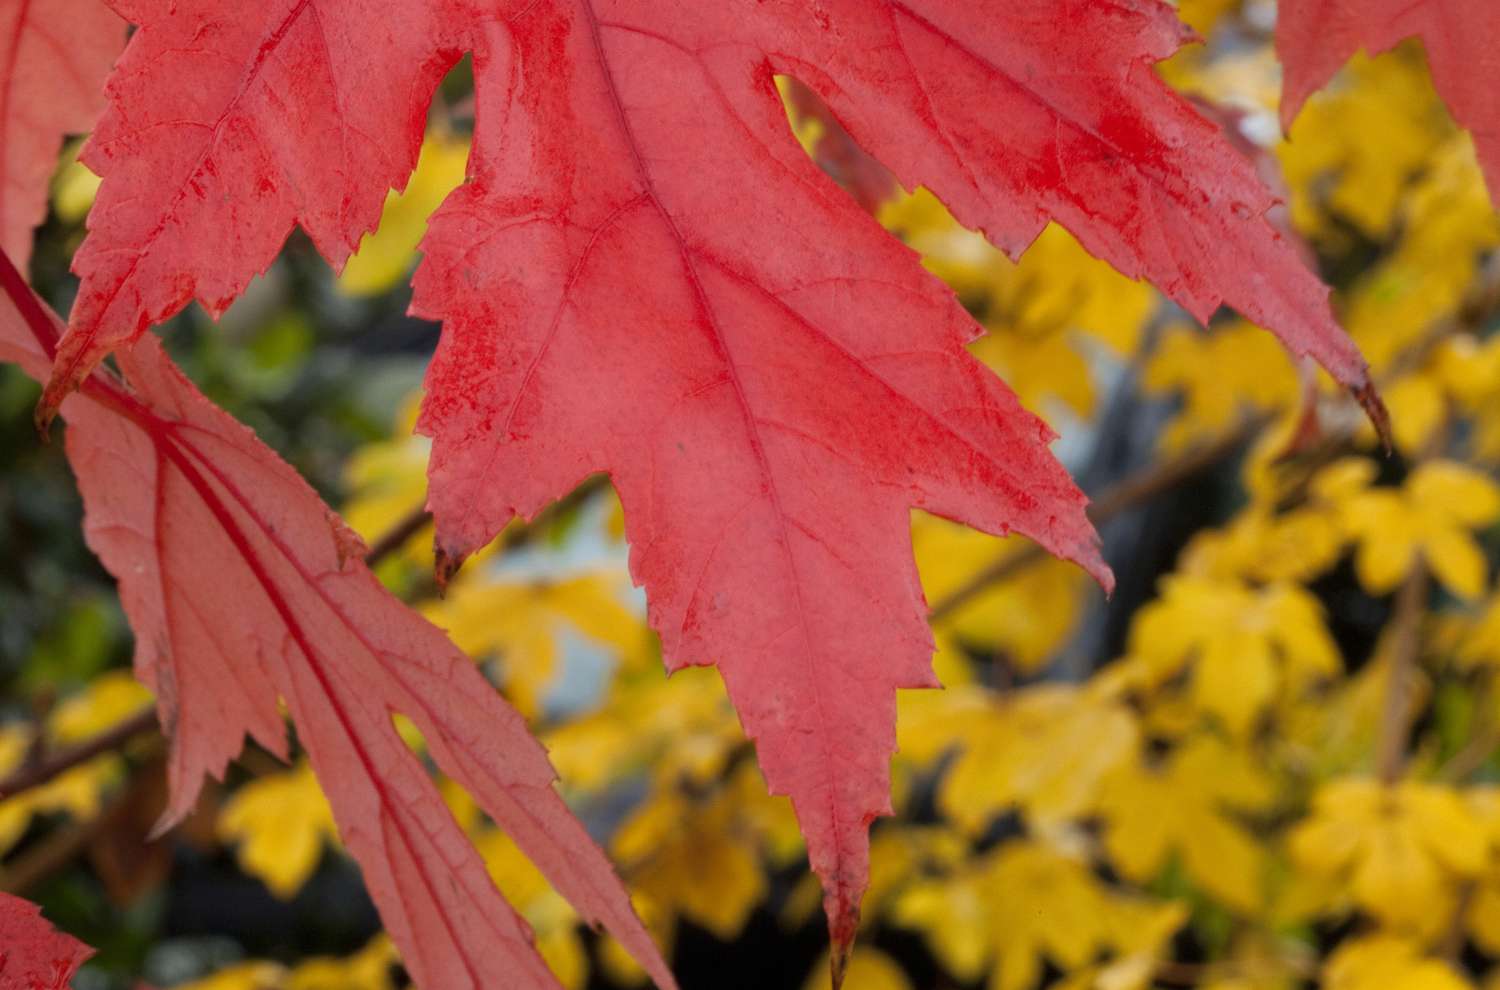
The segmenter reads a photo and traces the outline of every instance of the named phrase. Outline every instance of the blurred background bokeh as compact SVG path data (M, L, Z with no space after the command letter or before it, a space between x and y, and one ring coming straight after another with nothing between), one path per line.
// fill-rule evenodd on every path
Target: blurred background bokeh
M1275 218L1335 289L1338 312L1372 363L1396 424L1389 457L1349 399L1230 312L1204 331L1153 290L1118 276L1054 226L1015 264L953 221L929 193L903 194L788 80L789 121L812 154L949 283L989 332L973 349L1062 434L1055 448L1091 496L1120 589L1108 602L1081 572L1016 539L995 539L919 513L911 521L946 691L902 695L893 817L873 829L873 880L848 984L855 990L1136 990L1152 987L1462 990L1500 985L1500 603L1493 580L1500 502L1500 225L1466 137L1435 97L1419 44L1352 63L1281 136L1271 2L1181 0L1181 14L1205 39L1158 70L1220 122L1287 200ZM789 804L768 794L714 670L693 669L666 680L640 593L630 584L618 507L606 479L596 479L473 559L440 599L422 516L427 445L411 431L436 328L404 315L425 217L463 177L474 104L463 66L445 82L416 177L341 278L299 237L217 326L194 310L161 329L170 350L194 380L297 468L381 552L379 576L456 639L548 745L568 800L612 856L686 988L827 987L824 920ZM0 887L40 902L53 922L100 949L77 988L188 987L198 990L396 990L405 980L310 770L251 748L181 829L149 839L163 796L162 743L128 668L132 644L110 580L82 544L79 502L60 449L38 444L30 422L36 387L12 368L0 368L0 789L95 738L103 752L0 802ZM589 930L458 788L443 784L450 803L568 990L637 987L644 978L621 950ZM64 311L73 288L67 269L97 182L67 155L31 269L37 287Z

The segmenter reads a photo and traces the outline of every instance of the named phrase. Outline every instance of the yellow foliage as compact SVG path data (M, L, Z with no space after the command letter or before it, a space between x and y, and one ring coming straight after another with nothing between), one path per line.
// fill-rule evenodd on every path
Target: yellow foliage
M1029 819L1045 826L1079 818L1090 808L1102 778L1136 753L1137 728L1130 710L1102 692L1062 685L1041 685L1002 699L980 689L950 690L925 720L911 720L899 730L902 750L908 759L931 759L952 748L958 753L939 784L938 803L945 816L969 834L981 835L995 818L1018 806Z
M1178 0L1178 14L1182 20L1200 34L1207 35L1222 18L1238 9L1241 0Z
M126 670L107 672L94 679L84 690L60 703L48 718L48 735L56 744L75 744L91 739L140 712L152 703L152 695Z
M1323 985L1328 990L1471 990L1471 984L1459 976L1447 962L1425 955L1420 945L1396 936L1376 935L1343 943L1331 957L1325 971Z
M1481 471L1453 461L1434 461L1420 465L1398 490L1377 487L1350 497L1345 506L1347 527L1358 543L1355 568L1362 583L1373 594L1392 592L1421 560L1451 592L1470 600L1484 591L1487 567L1484 555L1469 531L1500 518L1500 485Z
M39 747L67 746L83 742L136 714L151 702L151 694L138 684L128 671L111 671L97 677L85 689L61 702L49 715L42 740L30 726L14 724L0 726L0 778L19 769ZM84 822L99 815L104 791L119 780L123 763L118 755L106 753L80 764L21 794L0 801L0 856L9 851L23 836L35 817L62 814Z
M1392 252L1364 276L1348 298L1343 322L1362 349L1377 374L1388 373L1398 359L1420 345L1440 321L1457 313L1477 275L1484 253L1500 245L1500 221L1493 210L1469 139L1459 134L1440 145L1406 201L1401 235Z
M737 936L767 892L764 865L767 855L796 834L788 802L766 795L764 785L752 767L733 776L728 786L701 798L673 789L659 789L616 833L610 846L636 893L667 913L690 920L726 941ZM741 809L752 803L760 806L758 816L746 816Z
M974 353L1000 373L1029 407L1046 411L1047 400L1056 399L1078 416L1092 415L1095 399L1087 352L1072 332L1080 332L1118 356L1130 357L1138 348L1144 323L1157 303L1152 288L1125 278L1087 253L1069 233L1055 225L1048 226L1017 262L1011 262L981 236L960 226L931 193L924 190L886 205L880 219L923 256L926 266L950 284L974 308L990 332L974 344Z
M1312 97L1297 118L1288 141L1278 146L1278 157L1291 191L1292 216L1297 229L1312 234L1327 232L1330 214L1353 224L1369 236L1378 238L1389 232L1406 187L1443 140L1452 133L1452 125L1433 89L1420 55L1409 47L1377 58L1355 57L1334 86ZM1379 142L1369 140L1370 134L1380 134Z
M1347 884L1348 894L1356 905L1388 926L1429 940L1446 930L1458 905L1456 878L1477 877L1489 859L1491 840L1483 822L1458 792L1443 786L1407 781L1391 786L1370 779L1350 778L1323 785L1314 800L1312 815L1291 834L1291 852L1300 866Z
M1184 920L1183 911L1175 904L1156 904L1121 893L1102 883L1082 860L1062 849L1039 840L1010 841L951 877L915 883L897 902L893 917L897 923L920 931L945 968L963 982L975 982L988 972L992 990L1022 990L1035 984L1046 961L1068 971L1078 970L1107 956L1153 955Z
M597 791L634 773L647 769L660 782L707 785L721 775L745 740L717 671L707 668L686 668L664 681L657 674L620 682L610 703L598 712L557 727L543 738L566 786L589 792Z
M392 192L389 196L377 231L364 237L356 254L350 258L336 284L342 291L355 296L375 295L392 289L403 280L414 264L419 244L426 231L428 219L450 192L461 184L464 178L469 149L468 140L440 133L429 135L423 145L417 167L403 193Z
M414 508L425 504L427 487L426 471L430 452L430 440L414 433L421 397L418 392L407 397L396 415L393 434L390 439L363 447L354 455L345 471L346 481L354 496L344 508L343 514L349 525L367 541L374 541L401 522ZM430 534L422 533L411 538L404 549L409 561L425 568L431 568Z
M1234 426L1248 412L1270 412L1295 407L1302 393L1295 364L1274 338L1248 323L1238 322L1206 332L1180 323L1167 328L1157 349L1147 364L1141 382L1148 391L1165 395L1181 395L1182 409L1161 438L1165 450L1178 451L1195 441L1219 436Z
M84 143L80 140L71 144L64 153L64 164L53 178L50 194L52 210L63 221L70 224L77 223L86 217L93 205L102 180L79 161L77 156Z
M325 845L338 842L337 832L329 805L310 766L305 761L291 770L255 779L235 791L220 811L216 831L225 843L238 843L237 859L244 872L260 878L273 893L284 899L294 897L316 870Z
M392 966L399 960L387 936L381 935L372 940L366 947L353 955L342 959L322 957L310 959L290 969L274 963L258 961L234 965L206 978L177 986L176 990L397 990L390 974Z
M878 950L861 946L857 946L848 961L844 985L852 990L913 990L912 985L899 965L891 958ZM831 990L831 975L828 958L824 956L814 967L803 986L803 990Z
M655 656L644 618L626 606L624 583L616 572L605 570L555 580L527 580L522 576L464 580L443 599L425 609L426 616L448 632L458 646L477 659L498 658L502 670L501 685L509 700L523 713L533 717L542 711L547 692L558 670L560 636L568 630L608 648L620 664L627 669L643 669Z
M1164 684L1190 668L1189 697L1198 710L1211 714L1236 735L1246 734L1278 695L1301 692L1320 679L1336 675L1341 667L1339 652L1325 626L1318 601L1299 585L1281 584L1258 590L1233 580L1176 575L1163 582L1161 597L1141 609L1130 632L1129 652L1154 684Z
M1247 913L1264 907L1267 860L1253 833L1235 817L1235 812L1265 811L1275 798L1271 780L1243 751L1200 735L1154 767L1133 763L1118 768L1102 782L1097 798L1099 813L1105 824L1104 843L1112 864L1126 878L1144 884L1160 874L1174 854L1197 885L1228 906Z
M938 635L948 635L979 650L998 652L1021 673L1032 673L1043 667L1057 652L1075 626L1089 578L1071 564L1047 558L1009 580L992 582L938 624ZM926 514L916 514L913 525L913 544L925 592L931 602L940 602L1007 557L1033 549L1031 542L1017 536L1003 540Z

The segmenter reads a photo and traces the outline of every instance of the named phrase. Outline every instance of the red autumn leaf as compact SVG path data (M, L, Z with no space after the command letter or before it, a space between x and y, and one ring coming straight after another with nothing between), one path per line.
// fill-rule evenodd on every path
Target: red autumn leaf
M917 505L994 532L1021 531L1106 578L1077 491L1045 450L1049 432L963 349L978 329L953 298L808 161L789 133L772 76L786 73L813 88L853 137L909 186L930 185L962 220L1017 254L1054 218L1123 272L1148 278L1203 320L1225 300L1319 361L1378 411L1363 360L1331 320L1326 291L1264 217L1274 200L1245 161L1151 70L1186 38L1168 7L1156 0L743 0L698 5L650 0L394 0L373 17L362 0L112 0L139 29L110 86L111 103L85 158L106 180L76 265L83 283L42 413L109 350L197 298L217 312L269 263L296 222L336 265L377 217L384 191L411 171L432 86L465 49L475 53L479 116L470 178L437 219L418 287L417 310L447 322L421 425L435 437L432 497L443 554L455 561L591 472L609 471L625 502L635 576L645 585L670 664L718 663L775 790L792 796L825 888L835 940L851 938L867 870L866 826L887 807L895 689L931 685L929 636L908 542L908 509Z
M0 248L24 271L31 253L33 229L45 218L49 180L55 170L63 135L89 132L104 106L102 90L106 74L125 42L125 24L102 9L98 0L18 0L0 5L0 170Z
M1376 55L1411 37L1423 38L1435 87L1448 105L1456 121L1472 133L1491 193L1500 197L1500 101L1495 96L1500 79L1500 18L1493 0L1281 0L1278 10L1277 46L1284 65L1283 124L1288 128L1308 97L1327 83L1348 58L1361 49Z
M531 943L531 932L494 888L477 853L443 803L425 768L396 731L391 716L404 713L421 731L438 766L464 786L586 919L612 930L664 989L673 982L607 859L553 790L554 772L521 718L443 634L388 593L363 564L363 545L290 467L193 388L152 338L118 354L125 385L96 374L65 406L68 454L85 500L87 540L116 578L137 641L136 672L158 695L161 719L172 739L168 825L192 809L205 772L220 777L248 733L273 753L286 754L280 699L284 699L333 808L342 839L361 864L368 886L409 969L423 987L558 987ZM0 275L17 307L0 299L0 357L45 374L49 317L0 257Z
M80 966L93 955L93 950L72 937L57 931L41 917L41 908L21 898L0 892L0 990L66 990L72 977Z

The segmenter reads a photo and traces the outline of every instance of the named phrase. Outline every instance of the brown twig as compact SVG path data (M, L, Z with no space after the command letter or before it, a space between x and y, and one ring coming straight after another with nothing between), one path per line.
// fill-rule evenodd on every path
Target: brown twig
M1397 593L1390 633L1387 684L1377 742L1376 769L1380 780L1388 785L1398 782L1404 767L1411 719L1411 684L1420 647L1419 632L1429 593L1429 575L1425 563L1418 559Z
M149 707L82 743L53 753L41 761L21 767L0 782L0 801L49 782L71 769L100 755L119 749L138 736L156 728L157 720L155 710Z
M374 567L387 557L398 551L412 538L424 530L432 521L431 513L423 506L417 506L371 544L365 558L367 566Z
M13 894L22 895L64 868L86 850L99 837L123 825L131 813L136 788L143 782L163 772L164 762L159 758L142 766L128 783L110 801L101 814L91 820L75 822L53 832L27 848L14 862L0 870L0 890Z

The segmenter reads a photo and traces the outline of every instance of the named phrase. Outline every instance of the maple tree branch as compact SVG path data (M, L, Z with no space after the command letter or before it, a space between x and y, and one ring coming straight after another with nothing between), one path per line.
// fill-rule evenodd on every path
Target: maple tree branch
M51 754L42 760L19 768L0 782L0 801L47 783L69 770L98 756L121 748L137 736L156 728L157 718L154 708L149 707L84 742Z
M388 556L397 551L412 538L424 530L432 521L432 515L424 505L419 505L410 511L371 544L365 557L366 565L373 568Z
M32 845L13 863L0 870L0 890L13 894L22 895L64 868L86 850L99 837L121 826L128 816L133 800L133 791L149 774L162 772L164 765L159 759L146 765L116 794L99 814L91 820L75 822L53 832Z
M1252 438L1271 419L1263 414L1248 418L1239 426L1218 439L1198 446L1179 456L1153 464L1113 484L1097 495L1087 509L1089 518L1097 527L1181 484L1197 474L1230 456ZM1012 576L1044 558L1047 552L1033 543L1019 552L1001 558L932 606L929 616L931 621L939 621L950 615L985 591L989 586Z

